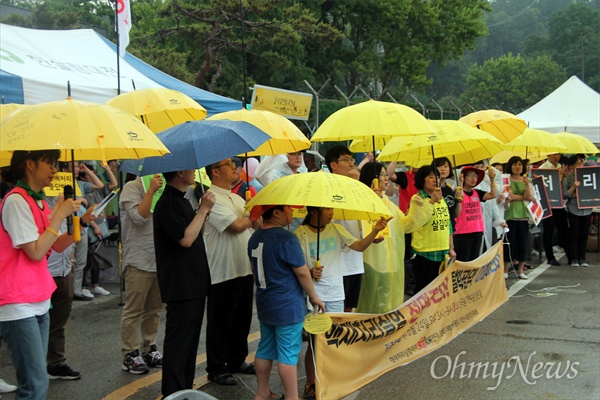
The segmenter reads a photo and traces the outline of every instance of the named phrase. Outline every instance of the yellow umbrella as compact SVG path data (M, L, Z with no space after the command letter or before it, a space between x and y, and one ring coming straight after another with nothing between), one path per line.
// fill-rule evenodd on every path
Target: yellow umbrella
M190 97L180 92L174 90L163 88L152 88L148 89L137 90L119 95L108 101L104 104L125 110L139 119L155 133L158 133L187 121L201 120L207 116L207 111L200 104Z
M280 178L265 186L246 206L246 210L251 210L254 206L263 205L295 205L334 208L334 219L350 219L373 220L382 217L390 217L391 213L381 200L368 186L357 180L339 175L319 171L314 173L294 174ZM306 209L294 209L294 217L300 217L306 215Z
M378 157L379 161L403 161L412 166L429 164L437 157L446 157L453 158L458 165L470 163L490 157L503 149L503 143L490 134L472 127L461 122L448 120L430 121L439 133L427 135L404 136L393 138L383 149Z
M493 156L490 160L490 165L495 163L499 163L503 164L507 163L510 158L514 156L520 156L518 157L529 159L531 163L535 163L539 161L543 160L547 158L547 153L533 152L528 152L526 156L524 152L516 152L508 150L505 150Z
M5 118L9 116L14 112L23 108L27 106L23 104L10 103L8 104L0 104L0 122Z
M350 140L364 140L362 151L370 151L383 148L390 139L396 136L434 133L435 129L426 118L410 107L400 104L370 100L365 102L349 106L337 111L327 118L315 133L311 140L313 142L339 141Z
M558 135L553 135L548 132L541 130L526 128L521 134L514 139L504 145L504 149L516 152L520 152L524 155L529 152L533 152L535 156L543 154L548 154L560 152L564 152L567 149L556 136Z
M566 153L573 154L595 154L600 153L600 150L588 139L582 136L576 134L565 132L554 134L552 135L559 138L560 142L567 148Z
M26 107L2 121L0 128L0 144L2 158L16 150L30 150L53 149L65 150L60 159L69 160L73 157L78 160L100 159L104 161L108 159L117 159L140 158L163 155L170 152L156 136L143 124L132 115L120 109L89 102L79 101L70 98L66 100L43 103Z
M240 109L242 110L230 111L211 116L208 120L214 120L227 119L235 121L245 121L255 126L270 135L270 139L254 151L243 154L248 157L257 156L275 155L286 153L293 153L310 148L311 143L304 134L290 121L286 118L280 115L268 111Z
M471 113L459 119L460 121L489 133L496 137L504 143L511 141L523 132L527 126L526 122L513 114L504 111L496 110L483 110Z

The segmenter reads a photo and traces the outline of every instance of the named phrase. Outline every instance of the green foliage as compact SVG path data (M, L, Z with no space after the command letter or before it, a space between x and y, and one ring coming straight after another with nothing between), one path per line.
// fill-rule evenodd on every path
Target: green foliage
M549 54L557 63L563 67L569 76L576 75L594 89L600 92L600 10L596 9L585 3L577 3L569 5L566 9L558 11L551 15L549 22L548 36L534 37L527 41L527 49L532 54Z
M462 104L469 104L476 109L498 109L507 110L517 113L537 102L563 83L567 77L563 69L547 55L538 56L533 58L524 58L519 55L515 57L510 53L497 58L486 61L482 67L474 63L469 70L467 80L468 88L461 97Z
M444 1L440 0L424 1L390 0L369 1L359 0L347 0L343 1L327 0L322 4L322 18L344 34L343 40L338 42L327 57L334 62L324 62L323 56L310 57L322 66L318 71L319 82L331 76L334 82L348 94L359 84L375 98L384 98L387 92L397 95L409 89L419 91L431 83L426 74L427 67L433 61L443 65L447 60L460 58L465 50L474 47L476 38L486 33L483 17L488 2L480 0Z

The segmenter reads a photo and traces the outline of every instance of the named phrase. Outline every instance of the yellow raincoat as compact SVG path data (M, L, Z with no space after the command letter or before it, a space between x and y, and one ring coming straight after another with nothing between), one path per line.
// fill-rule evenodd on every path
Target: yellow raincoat
M409 233L425 224L430 217L434 207L427 201L418 196L413 196L409 210L406 216L399 208L384 195L382 199L394 217L388 224L390 231L390 237L378 244L372 244L363 253L365 271L363 276L357 312L380 314L386 313L400 306L404 301L404 277L405 233Z

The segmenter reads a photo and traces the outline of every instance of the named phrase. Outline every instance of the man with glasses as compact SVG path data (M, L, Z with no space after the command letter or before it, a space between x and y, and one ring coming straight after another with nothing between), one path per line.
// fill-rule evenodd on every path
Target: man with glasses
M245 362L248 352L247 337L249 333L252 317L253 288L254 284L250 261L247 255L248 240L255 229L260 226L261 220L253 223L244 209L245 201L239 196L231 192L230 186L236 179L236 164L229 158L205 167L207 174L211 180L212 185L208 192L215 195L216 201L205 227L205 235L208 259L211 276L211 288L207 304L207 365L208 379L222 385L235 385L236 381L232 374L237 373L255 374L254 365Z
M362 281L362 275L364 274L363 253L348 249L342 253L342 269L345 295L344 306L344 312L350 312L358 306L358 302ZM358 179L360 174L355 167L355 161L349 149L344 146L339 145L330 148L326 154L325 159L327 166L332 173ZM362 232L358 221L352 220L335 220L331 221L344 226L354 237L362 239Z

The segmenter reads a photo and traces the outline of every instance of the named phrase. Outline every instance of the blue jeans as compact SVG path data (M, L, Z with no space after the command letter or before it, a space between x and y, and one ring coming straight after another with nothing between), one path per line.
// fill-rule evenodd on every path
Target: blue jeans
M46 399L48 392L49 380L46 368L46 357L48 345L49 327L49 313L39 316L18 320L0 322L0 334L5 342L14 367L16 372L18 384L15 400L25 399L36 400Z

